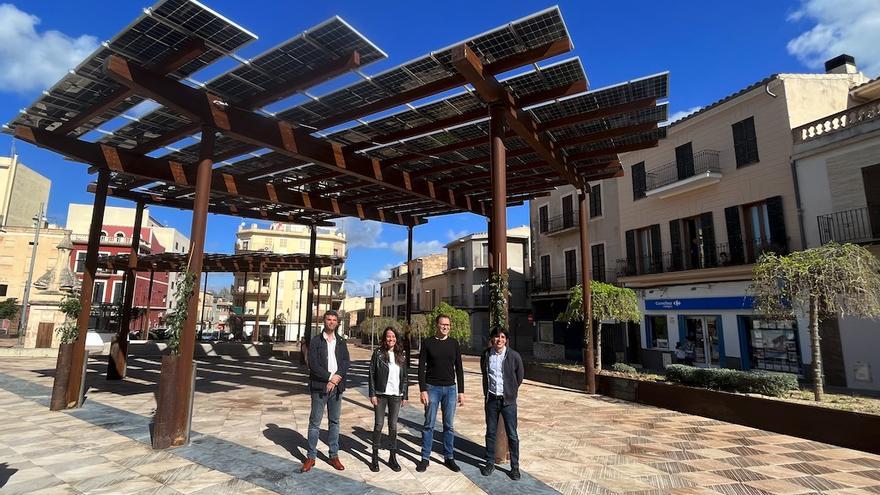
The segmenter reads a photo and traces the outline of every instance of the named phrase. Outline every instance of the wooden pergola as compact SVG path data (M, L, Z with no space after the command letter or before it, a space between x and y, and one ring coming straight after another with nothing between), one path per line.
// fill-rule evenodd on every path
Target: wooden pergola
M466 212L486 217L489 225L490 270L497 275L506 275L506 207L545 195L558 186L573 185L579 192L583 287L589 288L590 268L585 197L591 182L624 174L616 154L656 146L665 135L666 105L657 103L669 96L667 72L591 91L578 57L538 65L574 48L558 7L550 8L371 76L361 69L386 55L340 18L333 18L248 61L233 53L256 36L192 0L162 0L7 125L18 138L87 164L99 177L90 187L95 197L82 295L85 309L90 302L106 195L144 203L193 210L189 270L202 273L207 212L311 225L314 254L314 227L344 216L408 226L408 263L412 260L412 229L434 216ZM189 433L188 415L192 402L192 357L197 316L194 302L189 310L174 373L161 373L154 448L186 444ZM67 385L67 407L79 404L88 311L84 309ZM146 99L160 106L91 142L81 138ZM225 56L241 64L204 84L189 79L191 73ZM308 89L347 72L361 76L357 82L317 97ZM297 93L306 100L277 113L263 107ZM591 346L585 346L588 390L595 391ZM406 318L411 321L411 294L408 290ZM589 311L590 291L584 290L585 312Z

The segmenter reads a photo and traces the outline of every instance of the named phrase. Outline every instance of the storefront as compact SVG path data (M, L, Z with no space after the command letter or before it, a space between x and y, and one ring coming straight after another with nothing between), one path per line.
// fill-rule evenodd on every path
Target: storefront
M642 360L647 368L660 369L677 361L675 354L677 346L681 346L686 356L685 361L696 366L779 371L801 374L804 366L802 349L809 349L808 336L799 331L798 321L770 321L760 318L753 313L754 301L747 294L748 285L744 282L724 282L711 284L672 286L663 288L639 290L639 300L643 315L643 339Z

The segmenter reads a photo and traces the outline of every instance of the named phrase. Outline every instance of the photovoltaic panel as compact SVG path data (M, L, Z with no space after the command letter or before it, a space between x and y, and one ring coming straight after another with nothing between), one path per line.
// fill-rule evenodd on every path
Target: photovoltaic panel
M565 148L565 153L569 156L584 152L588 152L622 146L641 144L665 138L666 132L666 127L661 127L656 129L615 138Z
M466 43L481 60L484 65L513 56L529 49L543 46L553 41L569 38L559 9L554 7L487 32L373 76L368 80L355 83L279 113L279 117L295 124L314 126L322 121L410 90L430 84L458 74L452 63L452 51L455 46Z
M361 67L387 57L384 53L339 17L334 17L282 43L209 81L206 86L211 93L220 96L231 103L237 103L261 94L267 89L284 86L287 82L307 74L319 66L348 55L355 50L360 54ZM150 141L156 133L144 134L145 129L135 122L114 131L113 135L102 137L101 142L112 143L127 147ZM166 131L180 128L190 122L183 116L178 116L177 121L165 121ZM153 113L163 113L162 118L175 113L160 108ZM148 114L142 120L152 121L153 115Z
M615 115L547 131L556 140L562 140L589 135L595 133L655 122L660 123L668 119L668 105L664 103L643 109Z
M194 0L163 0L147 10L125 29L100 47L19 115L9 126L26 125L47 130L54 130L118 90L120 86L104 75L103 64L111 54L117 54L149 67L181 48L192 39L199 38L212 48L172 73L172 77L183 78L257 38L252 34ZM136 96L131 96L104 113L95 117L74 131L72 135L79 136L115 117L144 100Z

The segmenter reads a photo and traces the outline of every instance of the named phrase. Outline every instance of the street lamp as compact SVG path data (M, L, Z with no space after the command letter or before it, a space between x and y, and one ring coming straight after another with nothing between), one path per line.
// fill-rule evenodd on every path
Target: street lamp
M43 213L44 203L40 203L39 211L33 218L35 225L35 235L32 244L31 260L29 266L28 274L24 290L22 306L22 313L19 319L18 338L18 345L23 345L27 328L28 310L30 291L39 241L40 230L44 219Z

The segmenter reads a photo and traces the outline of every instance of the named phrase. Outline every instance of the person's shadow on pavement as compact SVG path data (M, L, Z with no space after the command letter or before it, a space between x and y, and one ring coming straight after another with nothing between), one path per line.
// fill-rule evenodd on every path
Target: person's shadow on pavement
M306 455L302 453L301 449L307 451L308 447L308 441L303 435L293 429L281 427L273 423L269 423L263 431L264 436L276 444L284 448L294 457L302 463L306 460Z

